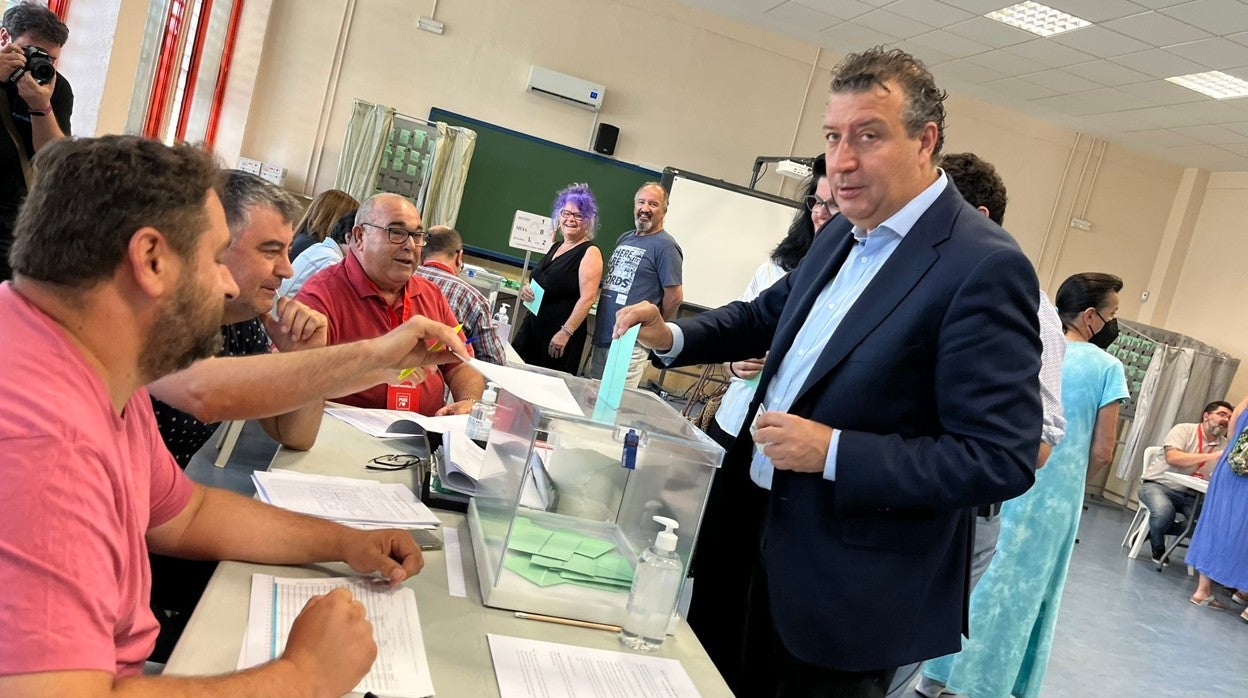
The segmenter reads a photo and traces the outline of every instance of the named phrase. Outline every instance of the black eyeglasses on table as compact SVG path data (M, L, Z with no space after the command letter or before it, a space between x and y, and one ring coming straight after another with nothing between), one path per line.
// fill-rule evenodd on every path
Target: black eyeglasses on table
M387 454L369 460L365 465L365 469L383 471L394 471L401 470L413 467L421 463L423 459L413 454Z
M410 231L398 226L385 226L364 222L362 225L371 227L383 230L387 233L389 241L394 244L401 244L410 237L415 245L422 246L426 244L428 236L427 231Z

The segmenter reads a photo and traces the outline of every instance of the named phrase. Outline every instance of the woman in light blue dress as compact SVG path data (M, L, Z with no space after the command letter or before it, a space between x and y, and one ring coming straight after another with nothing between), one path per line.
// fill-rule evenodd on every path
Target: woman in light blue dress
M1220 609L1224 606L1213 597L1212 581L1240 591L1232 596L1232 601L1243 604L1248 588L1248 476L1238 475L1231 469L1232 465L1243 472L1248 466L1248 397L1237 406L1233 418L1234 425L1231 438L1210 479L1208 491L1185 561L1200 572L1197 590L1191 598L1192 603ZM1248 623L1248 608L1239 617Z
M1119 402L1129 397L1122 364L1105 350L1117 334L1118 293L1123 281L1109 274L1085 273L1070 277L1060 286L1055 302L1066 331L1067 347L1062 370L1062 403L1066 421L1066 434L1037 475L1033 488L1002 506L1000 537L995 557L971 596L970 636L959 653L926 662L918 689L925 695L934 697L945 691L975 698L1038 697L1048 661L1052 638L1081 513L1086 479L1108 467L1112 457Z

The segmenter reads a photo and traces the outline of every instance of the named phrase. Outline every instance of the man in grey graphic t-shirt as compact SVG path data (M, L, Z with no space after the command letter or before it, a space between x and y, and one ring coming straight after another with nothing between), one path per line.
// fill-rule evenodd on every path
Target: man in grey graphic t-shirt
M674 317L683 299L682 275L683 253L673 236L663 229L664 217L668 208L667 194L660 184L649 181L638 190L634 203L635 229L620 236L603 277L602 288L597 307L589 376L600 380L604 371L616 313L622 307L647 300L660 307L664 318L669 320ZM638 387L648 354L647 350L637 347L633 353L626 382L629 387Z

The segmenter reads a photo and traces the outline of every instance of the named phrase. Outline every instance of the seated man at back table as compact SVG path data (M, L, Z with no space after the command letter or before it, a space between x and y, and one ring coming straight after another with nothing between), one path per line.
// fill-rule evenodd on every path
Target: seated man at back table
M506 365L505 347L497 332L491 313L488 299L478 290L459 276L464 267L464 251L462 238L459 232L447 226L434 226L429 229L423 254L423 263L416 271L417 275L435 284L443 294L467 337L476 338L472 345L476 358L490 363Z
M218 351L224 302L239 292L223 260L230 240L211 156L186 144L173 147L127 135L51 143L36 156L35 179L18 219L10 259L16 278L0 285L0 356L0 479L0 620L0 697L19 698L42 696L339 696L351 690L371 666L377 652L363 607L344 589L311 599L294 622L281 658L252 669L214 677L141 676L158 630L149 606L148 550L177 556L284 564L343 561L360 574L377 572L394 586L422 567L420 550L406 530L362 531L282 510L230 492L191 483L162 445L145 385ZM424 348L436 340L459 352L467 350L450 328L426 318L412 320L419 348L390 362L416 366L449 358Z
M399 195L384 193L369 198L359 209L349 241L349 249L343 262L323 270L306 282L295 299L328 318L328 342L336 344L382 335L416 314L453 326L458 323L446 299L435 285L415 274L427 236L420 216L412 202ZM485 382L482 376L470 367L454 363L426 370L416 388L417 394L413 411L426 415L465 414L484 392ZM386 408L390 384L382 383L339 399L344 403L361 407ZM447 405L444 395L447 386L450 390L453 402Z
M1180 484L1166 479L1163 475L1168 471L1208 478L1221 455L1227 441L1226 432L1234 407L1226 401L1213 401L1204 408L1200 423L1184 423L1175 425L1167 434L1163 444L1165 451L1151 462L1144 473L1138 495L1141 502L1149 508L1149 533L1153 561L1158 563L1165 551L1165 535L1180 534L1182 529L1176 520L1176 513L1182 513L1186 521L1195 515L1196 495Z

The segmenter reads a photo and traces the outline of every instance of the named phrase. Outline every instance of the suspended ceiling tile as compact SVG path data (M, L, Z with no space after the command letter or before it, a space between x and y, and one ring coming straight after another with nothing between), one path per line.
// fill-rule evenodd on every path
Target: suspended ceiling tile
M998 70L1007 75L1018 75L1043 71L1047 66L1026 58L1000 50L996 50L966 58L966 60L980 65Z
M857 0L794 0L799 3L828 14L848 20L862 15L872 11L876 7Z
M1164 14L1217 35L1248 31L1248 6L1236 0L1195 0L1195 1L1159 10Z
M1104 27L1155 46L1164 46L1210 38L1211 34L1161 13L1152 11L1105 22Z
M1147 102L1113 88L1100 88L1102 89L1063 95L1034 101L1035 104L1074 116L1112 112L1126 109L1147 107Z
M1094 25L1050 37L1052 41L1104 58L1140 51L1152 48L1150 44L1138 40L1102 27Z
M1212 69L1221 70L1239 66L1248 65L1248 47L1222 38L1212 38L1199 41L1171 46L1163 50L1183 57L1201 64Z
M951 26L946 29L950 33L988 45L995 48L1002 48L1026 42L1035 38L1034 34L999 22L982 17L977 17Z
M972 13L976 15L981 15L1015 4L1018 0L987 0L941 0L945 4L953 6Z
M952 6L943 2L933 2L929 0L900 0L886 6L888 10L936 28L942 28L975 17L977 13L969 12Z
M932 30L932 26L907 18L887 10L876 10L854 19L855 24L905 39L914 37Z
M793 30L805 33L818 32L841 23L841 19L794 2L786 2L767 11L764 15L777 21L791 26Z
M1046 5L1089 21L1099 23L1117 18L1135 14L1145 11L1147 7L1128 0L1037 0Z
M1106 86L1117 86L1146 81L1153 79L1152 76L1131 69L1108 60L1098 60L1068 66L1064 69L1069 72L1099 83Z
M818 33L819 40L822 45L840 53L849 53L864 50L875 46L891 44L900 38L887 35L846 22L824 30Z
M986 83L985 87L997 93L1024 100L1033 100L1056 96L1059 92L1020 78L1011 77Z
M1183 133L1178 130L1162 129L1132 132L1130 136L1138 142L1145 143L1152 147L1170 147L1203 145L1204 143L1192 135Z
M946 32L947 31L938 30L912 38L911 42L921 46L929 47L953 56L961 58L990 51L991 47L979 42Z
M1176 55L1160 49L1152 49L1115 57L1112 62L1140 71L1156 78L1163 78L1207 71L1204 65Z
M1241 141L1240 143L1228 144L1220 146L1225 150L1235 153L1241 156L1248 156L1248 142Z
M1094 90L1103 87L1101 84L1059 69L1049 69L1021 76L1026 80L1049 88L1059 93L1070 93Z
M1152 80L1147 82L1125 85L1118 87L1123 91L1146 100L1152 106L1160 106L1202 101L1208 99L1206 96L1189 89L1161 80Z
M1032 60L1050 67L1062 67L1073 64L1096 60L1096 56L1045 39L1035 39L1028 42L1008 47L1004 51Z
M938 77L937 84L940 78L947 77L975 84L979 84L1007 77L995 70L963 60L957 60L934 67L931 71Z
M1206 144L1218 146L1244 142L1243 136L1222 126L1216 125L1200 125L1196 126L1175 128L1174 131L1194 138Z
M924 62L930 68L957 59L956 57L933 48L917 44L908 40L894 44L895 47L910 54Z

